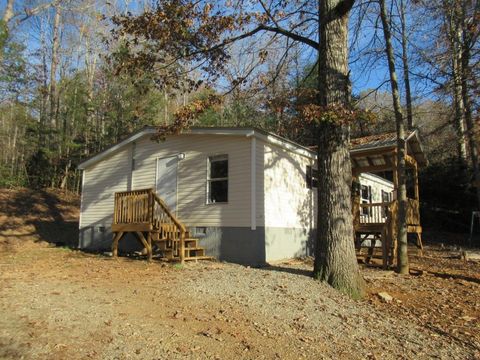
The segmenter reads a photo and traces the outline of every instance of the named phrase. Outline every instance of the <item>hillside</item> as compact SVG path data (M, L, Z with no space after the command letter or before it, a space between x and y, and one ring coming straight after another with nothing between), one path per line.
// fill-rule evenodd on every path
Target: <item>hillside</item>
M60 246L64 245L73 247L77 244L78 236L79 196L57 190L0 189L0 247L13 249L22 246L28 246L41 241L56 244Z

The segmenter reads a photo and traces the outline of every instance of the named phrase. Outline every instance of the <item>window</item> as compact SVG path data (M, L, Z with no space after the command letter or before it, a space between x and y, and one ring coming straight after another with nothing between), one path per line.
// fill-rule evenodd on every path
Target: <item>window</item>
M393 193L382 190L381 193L382 199L382 203L387 203L391 202L392 196L392 194ZM387 216L388 206L389 205L382 207L382 216L385 217Z
M361 197L361 204L367 204L371 203L371 186L361 185L361 189L360 193ZM361 214L364 215L369 216L370 214L370 208L368 207L361 207Z
M214 203L224 203L228 202L228 155L221 155L219 156L208 157L207 188L207 203L211 204Z
M311 189L315 187L315 188L318 187L318 171L317 169L313 169L311 166L307 166L306 169L306 178L307 188Z

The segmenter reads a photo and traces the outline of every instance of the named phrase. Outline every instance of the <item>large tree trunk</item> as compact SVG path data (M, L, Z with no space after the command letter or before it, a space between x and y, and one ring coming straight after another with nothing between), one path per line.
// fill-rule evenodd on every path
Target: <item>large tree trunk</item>
M380 0L380 11L385 41L385 48L387 56L392 92L393 103L395 115L397 139L397 165L396 169L398 178L397 187L397 200L398 206L397 229L398 252L397 255L397 271L402 274L409 274L408 254L407 231L406 220L407 198L406 190L405 161L405 127L403 115L401 109L400 97L394 59L394 54L391 39L390 24L385 4L385 0Z
M352 171L349 150L349 125L330 122L324 122L319 125L317 130L318 152L318 202L317 241L315 251L314 278L325 281L340 291L356 298L362 297L364 293L364 282L359 272L355 253L351 196ZM319 92L319 104L324 107L335 104L345 107L349 106L350 92L348 74L348 12L342 16L326 21L327 15L341 2L337 0L320 0L319 4L320 14L320 22L319 35L320 39L318 88Z

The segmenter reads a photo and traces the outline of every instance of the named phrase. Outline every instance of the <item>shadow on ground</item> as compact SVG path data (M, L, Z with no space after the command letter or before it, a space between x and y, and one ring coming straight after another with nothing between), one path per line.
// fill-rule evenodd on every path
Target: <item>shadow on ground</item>
M0 214L5 216L7 220L0 223L0 236L7 236L11 238L16 238L20 241L35 238L35 241L44 241L61 246L76 247L78 244L78 217L79 199L77 195L51 190L38 190L20 189L18 190L2 190L0 193Z

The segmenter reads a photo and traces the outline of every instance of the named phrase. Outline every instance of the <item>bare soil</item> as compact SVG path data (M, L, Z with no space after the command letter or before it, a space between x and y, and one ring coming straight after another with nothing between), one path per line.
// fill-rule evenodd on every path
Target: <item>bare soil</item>
M459 258L457 249L428 246L423 257L411 256L412 276L402 276L373 267L361 267L369 288L367 299L355 301L341 295L328 286L309 277L312 265L310 259L295 260L260 269L255 269L233 264L213 262L188 263L184 266L126 258L113 259L102 255L85 253L53 244L75 243L73 222L78 214L78 199L71 195L48 191L39 194L27 190L15 191L0 191L0 358L11 359L184 359L295 359L302 358L347 359L480 359L480 264L476 261L465 261ZM378 292L388 292L394 299L387 303L380 299Z

